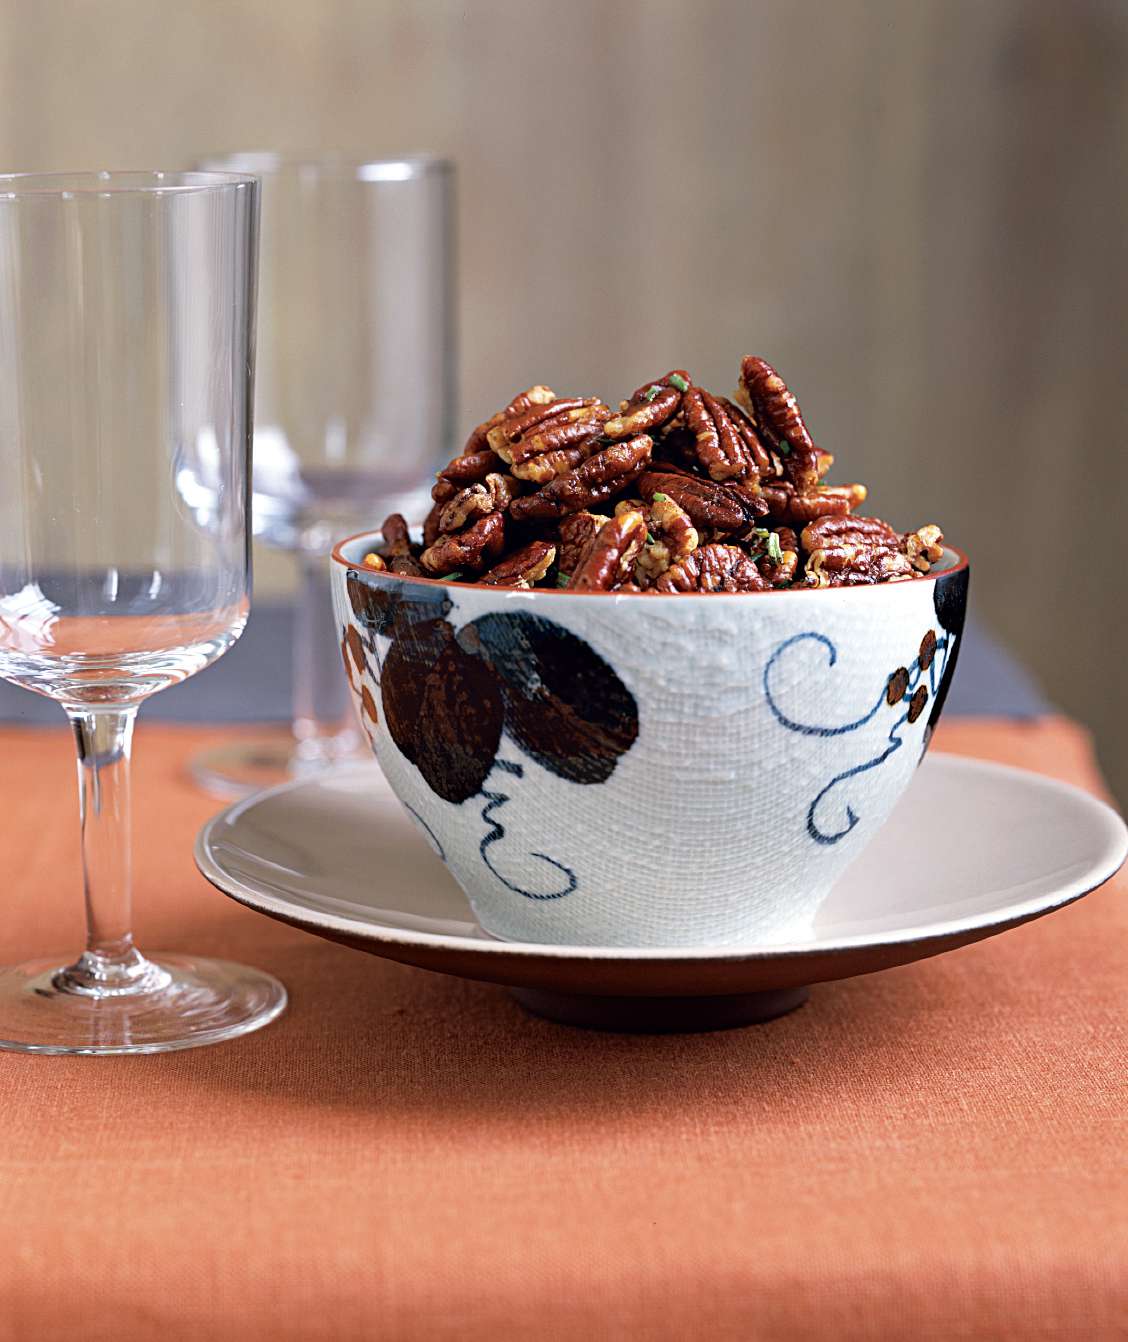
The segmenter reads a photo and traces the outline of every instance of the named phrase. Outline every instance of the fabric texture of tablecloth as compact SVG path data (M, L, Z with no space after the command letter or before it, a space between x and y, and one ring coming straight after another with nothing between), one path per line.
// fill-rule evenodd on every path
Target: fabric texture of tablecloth
M288 1015L261 1033L223 1046L155 1057L72 1059L0 1054L0 1340L31 1339L436 1339L1113 1338L1128 1320L1128 1182L1125 1152L1126 878L1056 915L941 958L815 989L806 1008L765 1026L697 1036L639 1037L582 1032L526 1017L503 989L432 975L323 942L239 908L206 885L191 863L192 838L216 805L188 784L182 762L218 732L142 724L136 746L138 932L142 945L244 958L281 975L293 994ZM0 959L13 960L75 947L81 934L72 754L64 731L0 730L0 860L6 876ZM979 720L942 724L939 747L1009 761L1099 789L1085 734L1061 719L1021 724Z

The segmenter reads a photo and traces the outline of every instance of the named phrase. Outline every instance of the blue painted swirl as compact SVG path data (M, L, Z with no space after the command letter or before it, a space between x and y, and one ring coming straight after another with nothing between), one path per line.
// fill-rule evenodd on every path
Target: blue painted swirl
M886 677L873 706L861 715L844 724L817 724L800 722L783 711L772 689L773 672L788 650L802 643L812 641L826 649L828 668L836 665L838 653L835 644L825 635L811 630L787 638L776 648L764 668L763 688L767 704L774 717L785 729L802 735L826 738L844 735L858 730L873 720L887 703L891 677ZM843 784L883 764L904 744L900 731L909 721L908 710L904 710L889 729L885 747L879 754L836 775L827 782L810 803L806 820L807 833L814 842L825 845L837 844L859 824L860 817L849 803L845 802L845 820L830 828L820 823L819 812L830 795ZM936 640L935 652L927 669L922 669L919 655L907 669L906 687L901 697L889 706L894 709L909 702L926 674L930 696L935 697L938 678L941 683L955 635L946 633Z
M481 840L479 849L482 860L491 873L508 889L528 899L539 901L557 900L571 894L577 889L578 882L575 873L564 864L545 854L537 852L531 854L562 873L568 879L565 888L548 892L534 892L514 884L499 872L493 864L487 849L505 837L505 827L494 817L494 812L511 799L507 794L489 790L483 786L481 795L488 800L481 813L482 820L490 825L490 830ZM495 762L495 767L519 779L524 775L523 765L499 758Z

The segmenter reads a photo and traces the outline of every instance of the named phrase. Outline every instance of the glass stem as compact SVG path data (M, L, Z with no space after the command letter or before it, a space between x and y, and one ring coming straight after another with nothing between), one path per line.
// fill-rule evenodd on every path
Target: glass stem
M60 973L57 985L71 991L107 995L145 990L158 985L163 973L143 958L134 946L132 935L130 756L133 730L137 709L133 707L109 710L66 710L76 738L83 870L87 929L86 950L76 963Z
M298 756L311 762L328 763L354 750L359 736L340 653L340 635L333 616L328 557L318 552L299 552L301 582L293 641L293 730L298 743Z

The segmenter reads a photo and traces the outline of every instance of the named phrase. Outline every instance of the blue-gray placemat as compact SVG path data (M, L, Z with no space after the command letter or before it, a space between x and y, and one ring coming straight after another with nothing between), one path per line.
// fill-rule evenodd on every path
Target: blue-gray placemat
M233 649L203 673L154 697L144 706L145 719L184 723L271 722L289 720L293 610L288 603L260 603L253 608L245 633ZM992 716L1028 719L1053 711L1031 675L974 619L969 622L946 709L947 715ZM0 680L0 721L28 724L59 724L61 711L54 703Z

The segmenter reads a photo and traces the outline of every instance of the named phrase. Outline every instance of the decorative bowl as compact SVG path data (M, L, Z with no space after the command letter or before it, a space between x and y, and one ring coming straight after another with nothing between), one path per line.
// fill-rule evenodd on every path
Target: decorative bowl
M964 623L969 573L966 557L950 548L928 577L876 586L685 596L524 591L400 576L363 567L362 557L380 543L376 532L344 540L332 553L332 588L344 660L363 726L392 789L465 891L483 928L500 939L560 944L640 947L792 942L804 936L836 878L881 828L921 760L951 684Z

